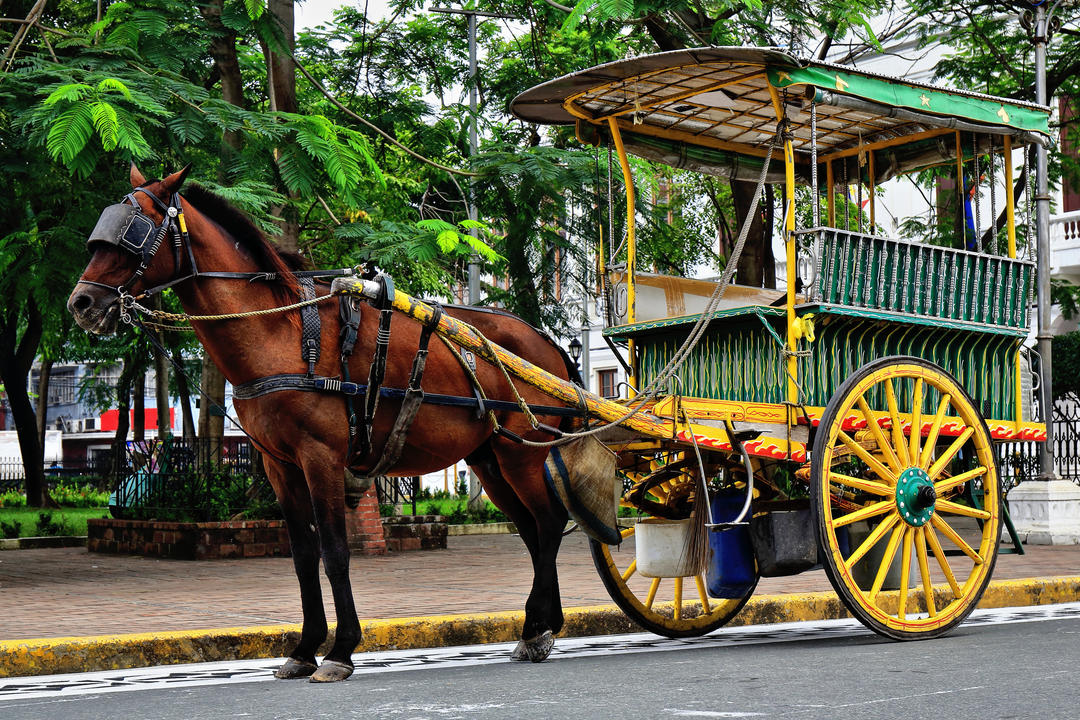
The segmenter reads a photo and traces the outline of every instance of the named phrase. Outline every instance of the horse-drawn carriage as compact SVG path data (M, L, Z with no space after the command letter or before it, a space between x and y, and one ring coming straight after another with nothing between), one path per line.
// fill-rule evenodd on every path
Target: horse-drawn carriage
M537 573L522 635L529 659L543 659L551 647L538 639L562 626L553 566L559 515L535 486L545 457L548 482L591 533L595 564L614 601L642 627L671 636L703 635L735 616L763 575L789 574L822 565L843 602L868 628L897 639L933 637L959 624L973 610L991 577L1006 515L994 443L1011 440L1045 440L1045 426L1032 420L1032 374L1024 347L1035 271L1017 236L1016 199L1030 181L1026 162L1018 183L1015 153L1048 140L1048 107L919 84L758 48L712 48L659 54L594 67L533 88L515 99L511 111L529 122L573 124L581 141L614 150L628 191L625 233L624 253L612 258L613 244L599 247L617 317L604 333L627 349L631 398L609 401L574 385L562 363L528 357L520 333L502 333L491 317L435 307L372 280L345 276L334 281L334 293L392 307L404 359L386 372L382 409L400 407L421 325L446 338L432 345L430 362L461 348L476 356L471 381L486 391L496 433L460 450L523 530ZM750 209L724 276L713 282L641 272L636 256L634 183L628 153L672 166L744 181L783 185L784 291L730 283L756 204ZM953 245L885 236L877 220L880 185L893 177L945 168L938 195L953 193L957 218L939 217ZM637 515L630 528L598 515L604 503L580 505L559 477L561 448L549 454L545 442L603 442L615 460L593 497L615 497ZM484 408L484 392L439 389L430 373L414 429L443 407L455 423L477 423L465 400ZM318 513L320 494L302 457L270 435L268 469L280 497L289 497L287 478L276 481L275 458L302 466ZM543 421L560 423L551 401L589 416L592 426L554 429L496 396L510 388ZM310 638L282 673L293 676L313 672ZM340 381L316 379L279 389L346 393ZM384 431L373 431L374 456L345 466L368 470L389 434L390 416ZM332 660L347 665L347 642L340 624ZM164 198L183 181L171 177L147 188ZM403 475L434 469L403 461L391 468ZM88 299L83 326L102 327ZM461 357L453 357L442 374L462 374ZM192 292L184 307L207 308ZM143 212L164 216L140 196ZM373 316L359 333L375 336ZM253 435L271 430L252 422Z
M851 613L880 633L899 638L934 636L954 627L974 608L990 578L999 546L1004 508L994 442L1045 438L1044 426L1031 421L1031 372L1021 346L1026 335L1035 263L1018 257L1012 151L1047 139L1047 109L1021 102L911 83L761 49L717 48L667 53L594 67L533 88L516 98L511 110L526 121L575 124L579 139L617 151L627 189L626 256L605 259L618 322L603 332L628 346L631 388L650 390L645 402L598 403L589 414L616 421L628 406L641 409L607 445L617 452L623 504L646 516L621 531L622 541L637 536L635 552L591 540L596 566L613 599L640 625L664 635L704 634L728 621L752 593L758 574L790 574L822 564ZM639 272L635 254L634 183L626 153L669 165L751 182L784 184L785 292ZM876 221L877 187L891 178L936 167L951 168L969 218L960 249L885 236ZM709 493L710 561L703 570L679 556L696 497ZM798 227L799 204L811 206L809 227ZM975 211L994 193L986 226ZM867 188L868 207L850 200ZM998 211L1003 210L1003 242L999 242ZM658 602L666 586L672 602Z

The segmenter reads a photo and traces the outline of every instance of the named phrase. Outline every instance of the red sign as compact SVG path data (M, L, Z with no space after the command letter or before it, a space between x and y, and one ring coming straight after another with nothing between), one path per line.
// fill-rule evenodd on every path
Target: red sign
M112 409L101 414L100 419L100 430L107 432L115 432L118 426L119 413L119 409ZM144 410L144 417L145 427L149 429L158 427L158 413L156 408L148 408ZM174 408L169 408L168 428L172 428L174 417ZM134 410L129 410L129 426L134 424Z

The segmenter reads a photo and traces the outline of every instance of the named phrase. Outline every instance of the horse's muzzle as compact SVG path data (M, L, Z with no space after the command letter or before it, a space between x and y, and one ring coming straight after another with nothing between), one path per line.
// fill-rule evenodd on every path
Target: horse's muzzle
M78 283L72 292L67 303L67 308L79 326L85 331L100 335L106 335L114 333L117 327L120 307L118 298L102 291L101 289L84 283Z

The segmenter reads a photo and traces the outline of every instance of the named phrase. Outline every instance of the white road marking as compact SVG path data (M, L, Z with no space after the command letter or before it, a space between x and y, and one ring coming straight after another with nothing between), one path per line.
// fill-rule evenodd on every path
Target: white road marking
M272 672L283 662L282 658L163 666L122 670L14 678L0 678L0 707L14 707L13 702L33 698L61 698L131 691L273 681ZM855 619L845 619L724 628L704 637L683 639L669 639L646 633L558 639L551 659L751 645L867 635L868 631ZM353 656L356 676L415 670L507 663L515 642L443 648L359 653ZM965 621L966 625L1014 623L1080 618L1080 602L1032 607L977 610ZM697 717L737 717L746 715L699 715ZM707 712L671 709L673 713Z

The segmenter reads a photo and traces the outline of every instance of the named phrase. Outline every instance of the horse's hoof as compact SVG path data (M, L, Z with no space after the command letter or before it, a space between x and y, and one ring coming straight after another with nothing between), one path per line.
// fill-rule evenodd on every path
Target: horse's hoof
M275 671L274 677L278 679L293 679L306 678L312 675L316 671L318 667L315 663L306 661L299 660L289 657L282 666Z
M528 660L534 663L542 662L547 659L554 645L554 640L552 632L550 630L532 639L520 641L512 656L515 659ZM524 657L518 658L517 655L519 648L523 651Z
M311 676L308 681L321 683L336 682L342 681L350 677L354 670L352 666L340 662L329 660L325 660Z
M519 640L511 654L511 661L528 661L529 659L528 653L526 649L524 640Z

